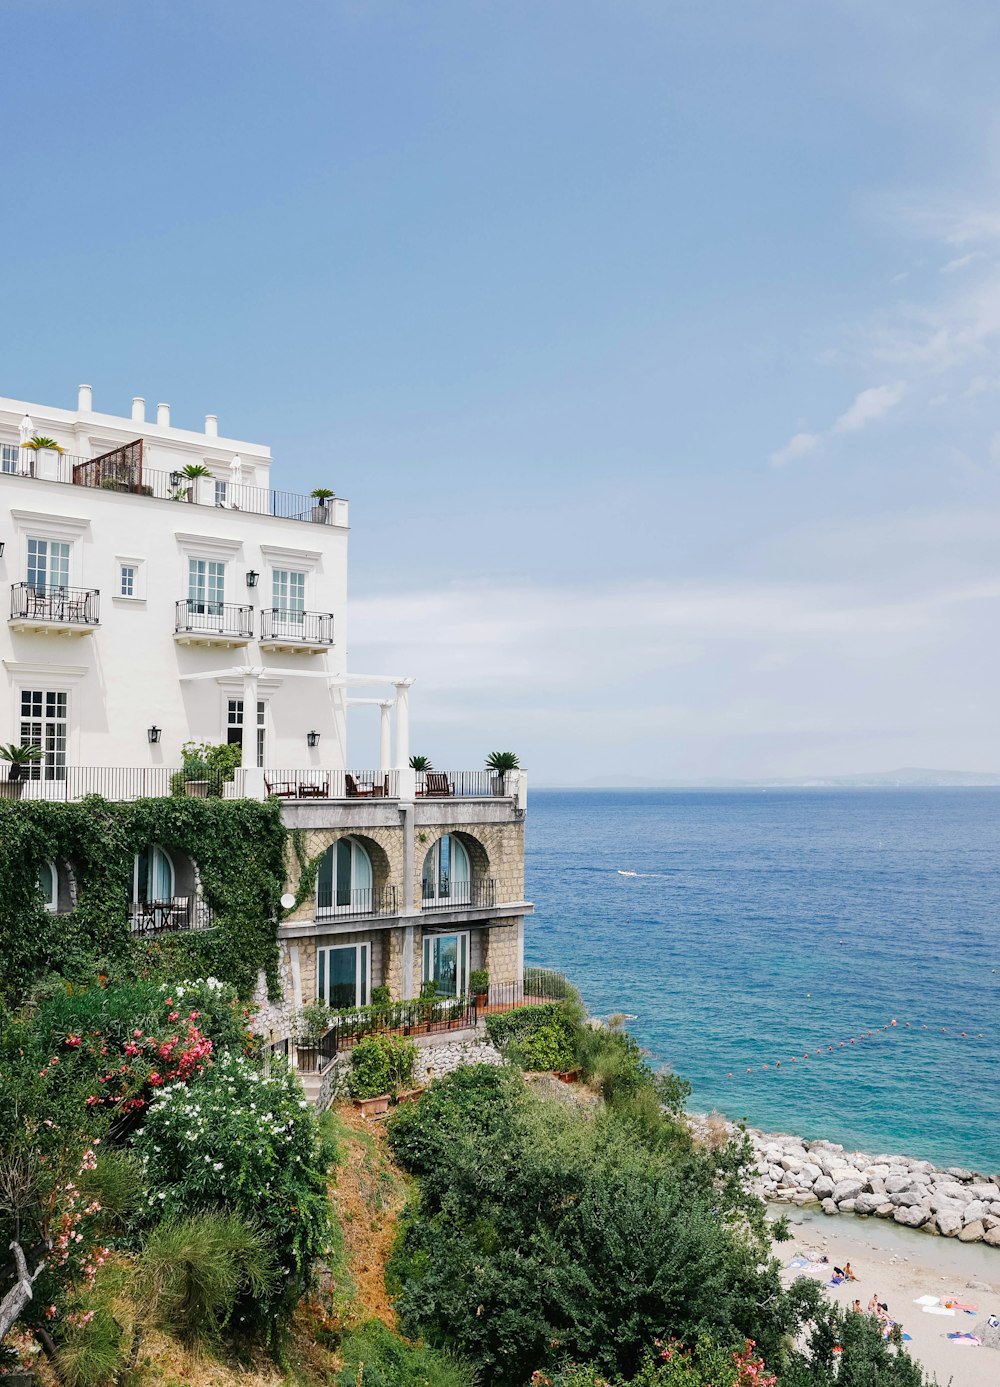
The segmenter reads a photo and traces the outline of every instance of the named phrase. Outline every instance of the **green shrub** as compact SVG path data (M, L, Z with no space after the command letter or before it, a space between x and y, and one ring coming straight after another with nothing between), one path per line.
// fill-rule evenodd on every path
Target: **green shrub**
M575 1054L572 1035L559 1023L553 1022L540 1027L529 1034L521 1041L510 1047L510 1055L522 1068L535 1071L563 1071L572 1068L575 1062Z
M531 1004L519 1007L507 1012L488 1013L485 1020L487 1034L492 1044L503 1052L511 1043L517 1043L535 1030L555 1020L560 1014L561 1009L558 1001L541 1004Z
M391 1002L391 994L388 985L380 985L372 988L371 999L371 1003L373 1007L383 1007L388 1006Z
M123 1365L126 1348L122 1330L108 1306L84 1299L62 1319L57 1328L58 1364L59 1380L67 1387L103 1387L114 1380Z
M349 1088L352 1097L362 1099L393 1093L412 1087L418 1048L412 1042L403 1038L380 1033L366 1037L356 1043L352 1052Z
M147 1283L147 1293L160 1323L188 1342L217 1343L222 1330L228 1325L242 1298L254 1303L269 1299L276 1279L276 1259L265 1234L257 1225L235 1214L208 1211L185 1219L163 1221L145 1239L142 1255L142 1273Z
M391 1331L380 1320L372 1320L346 1333L339 1348L344 1364L336 1379L336 1387L356 1387L360 1381L364 1387L475 1387L472 1372L449 1355L418 1345L409 1344Z
M469 976L469 990L471 994L476 995L488 992L490 981L488 969L483 968L472 970Z
M310 1283L313 1264L328 1248L332 1235L325 1177L334 1152L320 1138L315 1111L303 1096L298 1078L276 1063L267 1078L245 1057L228 1053L190 1085L174 1084L159 1090L134 1145L143 1162L150 1218L183 1219L205 1210L231 1211L255 1222L274 1252L285 1283L257 1305L257 1326L267 1333L271 1318L283 1319Z

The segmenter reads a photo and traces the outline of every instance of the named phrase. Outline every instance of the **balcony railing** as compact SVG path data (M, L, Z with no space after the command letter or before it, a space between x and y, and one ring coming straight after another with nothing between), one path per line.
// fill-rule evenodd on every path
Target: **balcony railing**
M175 632L213 634L237 638L251 639L253 635L253 610L251 606L230 604L204 600L184 600L176 602Z
M371 771L303 770L265 769L264 774L266 793L284 799L313 800L399 799L398 771Z
M11 588L11 620L37 621L62 625L93 626L99 624L100 604L100 590L57 586L43 586L16 582Z
M133 935L144 936L212 928L215 922L214 912L199 895L159 900L130 903L130 928Z
M276 491L232 481L229 477L187 478L182 473L147 468L144 457L144 440L137 439L96 458L85 458L51 450L19 449L16 458L6 458L0 476L10 475L166 500L232 509L249 513L325 525L347 525L347 502L340 498L332 498L324 504L307 495Z
M311 645L332 645L334 640L334 615L330 613L270 608L261 610L260 640L278 640Z
M491 907L504 900L520 900L523 896L523 890L512 895L514 888L505 883L502 889L494 877L468 881L435 882L424 880L422 884L422 909L427 910L437 910L453 908L461 909Z
M387 885L379 888L361 888L348 891L333 890L331 902L317 901L316 919L330 920L379 916L399 914L397 886Z
M512 796L515 792L518 772L499 773L487 770L419 772L416 777L418 798L478 797L482 798Z

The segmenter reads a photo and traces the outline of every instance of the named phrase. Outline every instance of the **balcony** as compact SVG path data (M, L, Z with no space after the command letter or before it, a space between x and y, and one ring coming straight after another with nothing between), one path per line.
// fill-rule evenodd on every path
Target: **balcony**
M135 936L144 937L187 930L196 930L212 928L215 922L214 913L200 895L142 902L130 903L130 931Z
M296 654L317 654L325 652L334 644L334 617L332 613L301 611L290 609L270 608L261 610L260 644L262 650Z
M276 770L268 769L263 772L266 793L277 798L292 800L318 800L398 799L398 773L394 771L364 771Z
M245 647L253 637L253 609L249 606L198 600L184 600L176 602L176 611L174 640L179 644L231 648Z
M423 882L422 901L422 910L433 910L481 908L496 905L498 898L498 881L492 877L479 880L439 883L436 892L434 884L427 881ZM522 893L517 892L518 900Z
M323 503L309 496L236 483L227 476L188 478L182 473L158 470L146 466L143 439L138 439L93 459L53 451L22 448L11 472L0 473L0 480L7 475L143 497L240 511L246 513L327 526L348 526L348 504L345 498L332 498Z
M464 771L419 772L416 777L416 796L421 799L466 798L495 798L510 797L515 794L518 781L518 772L500 773L488 770L468 770Z
M366 918L390 915L395 917L399 912L397 887L392 884L378 888L364 888L335 893L337 899L326 904L318 902L316 912L317 921L332 922L339 920Z
M99 626L100 598L99 590L56 586L55 587L16 583L11 588L10 629L22 632L75 636L88 635Z

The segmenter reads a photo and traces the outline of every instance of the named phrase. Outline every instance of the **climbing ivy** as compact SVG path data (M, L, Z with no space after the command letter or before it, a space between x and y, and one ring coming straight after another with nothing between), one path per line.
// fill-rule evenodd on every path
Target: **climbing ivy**
M282 918L287 918L297 910L307 898L311 898L315 891L318 870L327 849L322 850L312 858L308 858L305 847L305 832L297 828L290 831L289 837L299 870L299 878L294 903L288 910L283 912Z
M272 997L279 996L276 929L285 875L286 833L275 801L162 798L115 804L93 795L75 803L0 801L0 997L17 1003L39 977L52 972L80 982L102 972L112 977L213 975L234 985L244 998L250 994L263 967ZM136 938L129 931L129 907L135 855L150 842L181 851L198 865L205 899L217 915L214 929ZM45 909L37 880L44 862L69 863L78 886L74 911L56 916Z

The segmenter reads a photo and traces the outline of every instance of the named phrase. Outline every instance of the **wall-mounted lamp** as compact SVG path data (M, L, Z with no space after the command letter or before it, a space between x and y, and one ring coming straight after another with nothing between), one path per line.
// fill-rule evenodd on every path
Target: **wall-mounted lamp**
M172 471L170 474L169 479L171 487L176 488L180 486L182 481L182 474L178 471Z
M4 550L4 541L0 541L0 558L4 557L3 556Z
M314 730L312 730L307 733L307 744L311 749L318 745L320 738L320 733Z
M159 743L161 734L161 729L154 725L148 728L147 732L148 742L151 744L155 744Z
M259 574L253 570L249 570L246 574L246 583L248 588L255 588L258 582Z

